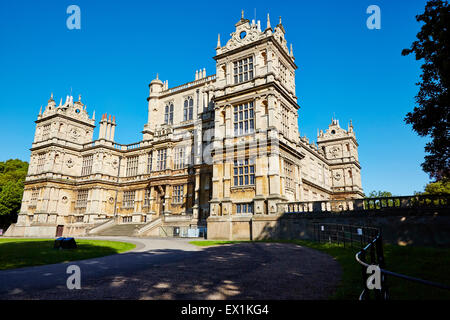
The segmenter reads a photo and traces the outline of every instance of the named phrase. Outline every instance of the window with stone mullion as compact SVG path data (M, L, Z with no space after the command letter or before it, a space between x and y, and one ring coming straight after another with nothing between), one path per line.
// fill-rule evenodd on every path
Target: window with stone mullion
M233 65L234 82L235 84L247 81L253 79L253 57L248 57L234 62Z
M234 186L240 186L255 185L255 167L253 159L240 159L234 161L233 175L234 177Z
M165 105L165 114L164 123L167 124L173 124L173 116L174 108L173 103L172 103Z
M193 118L193 99L190 97L188 97L184 102L184 107L183 120L185 121L192 120Z

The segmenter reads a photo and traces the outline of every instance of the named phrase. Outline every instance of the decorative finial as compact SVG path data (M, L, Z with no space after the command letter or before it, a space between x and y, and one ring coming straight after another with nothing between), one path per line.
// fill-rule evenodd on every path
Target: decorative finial
M282 20L280 15L279 17L279 25L283 24L282 23Z
M267 17L267 28L265 29L271 29L270 21L270 17L268 12Z
M244 10L242 10L241 15L241 19L244 19Z
M95 120L95 111L94 109L93 114L92 120Z
M218 35L217 45L216 49L222 48L221 47L220 36L220 32Z
M81 94L79 94L79 100L81 103Z
M51 96L49 100L48 99L48 103L54 102L53 97L53 93L51 93Z
M290 47L290 55L293 56L293 46L291 42Z
M41 105L39 113L39 115L42 115L42 105Z

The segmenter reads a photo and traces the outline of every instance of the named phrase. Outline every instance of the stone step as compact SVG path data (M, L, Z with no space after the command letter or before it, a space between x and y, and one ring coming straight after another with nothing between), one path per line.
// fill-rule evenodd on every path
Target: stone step
M96 235L105 236L133 236L135 232L138 228L142 226L142 224L117 224L112 226L97 233L96 234Z

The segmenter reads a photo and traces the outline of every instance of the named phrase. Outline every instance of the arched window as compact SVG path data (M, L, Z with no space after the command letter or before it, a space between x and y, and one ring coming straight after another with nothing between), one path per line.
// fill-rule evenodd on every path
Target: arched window
M189 97L185 99L184 104L184 121L192 120L193 118L193 101L192 97Z
M171 104L166 105L165 110L165 116L164 123L167 124L173 124L173 112L174 108L173 103L169 103Z

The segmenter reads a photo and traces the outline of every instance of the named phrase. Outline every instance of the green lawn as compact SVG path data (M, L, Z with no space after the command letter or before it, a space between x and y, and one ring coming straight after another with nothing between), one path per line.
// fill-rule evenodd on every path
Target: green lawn
M33 266L80 260L104 256L124 252L133 249L136 245L129 243L112 241L96 240L90 240L76 239L78 248L61 250L53 248L54 243L54 239L18 239L6 238L0 240L0 270L17 268L29 266Z
M384 250L386 262L386 269L395 272L427 280L450 285L450 248L419 247L388 245L384 245ZM344 248L342 245L318 243L310 241L298 240L291 240L289 241L273 241L280 242L293 243L319 250L332 256L340 263L342 270L342 280L335 294L329 298L339 300L357 300L362 290L361 267L355 260L355 255L358 250L349 248ZM401 300L450 299L450 291L427 286L388 276L387 283L391 300ZM243 241L191 241L192 244L204 246L237 243Z

